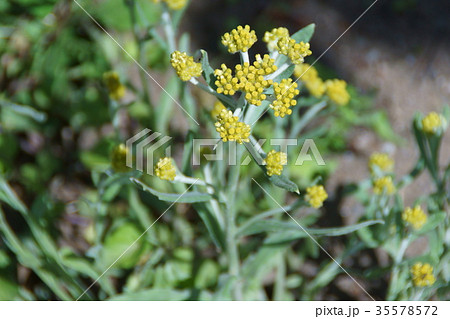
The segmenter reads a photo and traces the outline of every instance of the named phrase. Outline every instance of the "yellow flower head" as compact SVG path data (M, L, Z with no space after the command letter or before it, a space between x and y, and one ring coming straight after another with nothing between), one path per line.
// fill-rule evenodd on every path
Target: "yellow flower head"
M280 83L276 82L273 83L275 99L270 106L274 111L274 114L277 118L278 116L282 117L292 114L291 106L295 106L298 102L293 98L299 94L299 90L295 88L297 88L297 83L293 83L292 78L282 79Z
M375 153L373 154L372 154L369 160L369 164L368 165L371 172L373 173L374 169L375 165L376 166L381 170L385 172L393 171L392 170L394 165L394 161L390 158L388 154L384 153Z
M232 112L224 108L217 117L217 121L215 124L216 129L219 133L221 137L224 142L231 141L236 141L241 144L249 141L250 129L249 125L239 121L237 116L233 116Z
M126 91L125 85L121 84L118 73L113 71L110 71L103 74L103 80L109 92L110 98L116 100L120 100L125 94L125 89Z
M210 113L212 118L215 119L216 119L219 114L224 110L226 109L224 105L220 101L216 101L213 107L213 108Z
M229 95L233 95L235 94L237 90L239 90L240 86L238 78L234 77L233 78L232 70L229 68L224 64L222 64L221 69L217 69L213 72L216 77L215 85L217 86L217 92L221 94Z
M426 116L422 119L422 124L423 130L425 133L432 134L438 134L440 129L445 127L445 120L442 115L439 114L435 112L431 112Z
M166 2L168 7L173 10L180 10L184 8L187 2L187 0L153 0L154 3L160 3L161 1Z
M260 54L255 55L255 62L253 63L253 67L254 68L250 67L250 71L254 72L256 75L261 76L269 75L269 74L273 73L277 70L277 66L275 64L275 60L271 58L268 54L265 54L262 58Z
M384 192L389 195L393 194L396 190L391 177L389 176L385 176L375 180L374 183L373 189L374 193L379 195L383 193Z
M404 211L402 215L402 219L406 222L410 224L413 228L417 230L423 227L427 220L427 216L421 208L420 206L415 206L413 209L409 207L407 207Z
M165 158L160 158L158 162L155 166L155 172L156 176L163 180L173 181L176 175L176 171L175 167L172 162L172 158L168 157L163 157Z
M266 31L264 37L263 36L263 41L267 43L267 46L270 51L273 51L277 50L277 44L280 38L287 37L289 37L289 32L287 28L281 27L279 28L275 28L270 31Z
M317 97L321 97L325 93L326 87L324 81L320 78L316 69L308 64L304 63L296 66L294 70L294 76L303 82L308 90L313 96Z
M235 29L234 29L229 33L225 33L222 37L222 44L225 45L230 53L235 53L239 51L243 52L247 52L257 40L257 35L256 37L255 31L250 29L250 26L246 25L245 27L239 26Z
M276 152L275 150L271 150L267 155L266 159L264 160L263 164L266 165L267 173L268 176L277 175L281 175L283 169L283 165L287 165L287 154L282 152Z
M344 105L348 103L350 99L350 96L346 88L347 84L344 80L334 79L333 80L329 80L325 81L326 91L326 93L330 99L334 102L339 105Z
M413 280L414 285L419 287L432 286L435 282L436 280L433 274L433 268L430 264L426 263L424 264L420 262L418 262L411 267L412 280Z
M258 106L266 99L266 95L263 93L265 89L269 87L273 82L272 80L266 80L264 76L272 73L277 70L274 59L271 59L269 55L265 55L262 58L260 55L256 55L256 61L251 65L247 62L235 66L235 75L233 76L232 70L224 64L221 65L221 69L216 69L214 73L217 79L215 83L217 87L217 92L229 95L233 95L237 91L242 91L247 101L251 104Z
M326 90L326 87L324 82L321 78L317 77L317 78L310 81L305 82L305 85L308 90L310 93L312 95L317 98L322 97Z
M310 44L302 42L298 43L293 39L289 37L281 37L277 43L277 48L279 53L288 56L292 63L296 64L300 64L304 62L304 58L312 54L310 48Z
M317 186L313 186L306 188L307 194L305 198L309 203L312 207L317 208L315 209L322 207L324 201L328 198L328 194L327 193L322 185L315 185Z
M183 81L189 81L193 77L197 77L201 75L202 71L202 67L200 63L194 62L193 56L188 56L185 52L175 51L171 54L171 63L177 74L179 78Z
M301 63L303 64L296 65L294 71L293 75L294 73L295 78L305 82L316 79L318 76L318 72L316 68L306 63Z
M114 148L111 155L111 165L115 172L125 172L129 171L129 169L126 165L126 160L128 152L128 150L124 144L120 144L115 147Z

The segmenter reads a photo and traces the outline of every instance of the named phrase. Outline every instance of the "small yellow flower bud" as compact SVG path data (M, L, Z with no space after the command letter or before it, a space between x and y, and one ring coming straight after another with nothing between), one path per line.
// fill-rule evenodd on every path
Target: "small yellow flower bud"
M427 216L421 208L420 206L415 206L413 209L409 207L407 207L404 211L402 215L402 219L409 224L415 229L417 230L423 227L427 220Z
M297 104L297 100L294 100L295 96L299 94L299 90L297 90L297 83L293 83L292 79L291 78L287 79L282 79L280 83L276 82L273 82L274 92L276 99L270 106L274 111L274 114L277 118L278 116L282 117L292 114L291 106L295 106Z
M175 10L180 10L184 8L187 2L187 0L153 0L154 3L159 3L162 1L166 2L167 5L170 9Z
M422 124L423 130L425 133L432 134L438 134L440 130L445 130L446 122L442 115L439 114L435 112L431 112L426 116L422 119Z
M222 64L221 69L217 69L213 72L216 77L215 85L217 86L217 92L221 94L229 95L233 95L235 94L237 90L239 90L240 86L238 78L232 76L232 70L229 68L224 64Z
M270 51L274 51L277 50L277 44L280 38L290 37L289 36L289 32L287 28L281 27L279 28L275 28L270 31L265 32L265 34L263 38L263 41L267 43L267 46Z
M333 80L329 80L325 81L326 91L326 93L330 99L334 102L339 105L345 105L349 102L350 98L350 96L346 88L347 84L344 80L335 79Z
M220 101L216 101L213 107L213 108L210 113L212 118L215 119L216 119L218 115L222 112L222 110L226 109L224 105Z
M311 206L317 209L318 208L322 207L324 201L328 198L328 194L327 193L322 185L315 185L317 186L313 186L306 188L307 194L304 198L309 202Z
M287 164L287 154L282 152L276 152L275 150L271 150L267 155L266 159L264 160L263 164L266 165L267 173L268 176L277 175L281 175L283 168L283 166Z
M375 166L379 168L381 170L385 172L393 171L392 170L394 165L394 161L390 158L388 154L384 153L375 153L373 154L372 154L369 160L369 164L368 165L371 172L373 173L374 169Z
M243 52L247 52L257 40L257 35L256 37L255 31L250 29L250 26L246 25L245 27L239 26L235 29L234 29L229 33L225 33L222 37L222 44L225 45L230 53L235 53L239 51Z
M172 162L172 158L168 157L164 157L164 158L159 159L158 163L155 166L155 172L156 176L163 180L173 181L176 175L176 171L175 167Z
M312 52L310 49L310 44L302 42L298 43L293 39L289 37L281 37L277 43L277 48L279 53L288 56L292 63L296 64L300 64L304 62L304 58L312 54Z
M188 56L185 52L175 51L171 54L171 63L177 74L179 78L183 81L189 81L193 77L197 77L201 75L202 71L202 67L200 63L194 62L193 56Z
M126 165L126 160L128 152L129 151L124 144L121 144L116 146L113 150L111 154L111 165L115 172L125 172L129 171L129 169Z
M109 92L110 98L116 100L120 100L125 94L126 89L124 85L122 84L121 84L118 73L113 71L110 71L103 74L103 80Z
M249 142L250 131L250 127L249 125L239 121L237 116L233 116L232 112L224 108L217 117L217 121L215 124L216 129L219 133L221 137L224 142L231 141L236 141L241 144L244 142Z
M415 264L414 264L411 269L412 278L414 285L419 287L432 286L435 282L436 280L433 274L433 268L430 264L426 263L424 264L420 262L419 262Z
M375 194L379 195L383 193L384 192L389 195L395 193L396 189L390 176L384 176L374 181L374 185L373 190Z
M313 96L318 98L322 96L325 92L326 88L324 81L320 78L316 69L308 64L303 63L296 66L294 70L294 76L298 79L303 82L308 90Z

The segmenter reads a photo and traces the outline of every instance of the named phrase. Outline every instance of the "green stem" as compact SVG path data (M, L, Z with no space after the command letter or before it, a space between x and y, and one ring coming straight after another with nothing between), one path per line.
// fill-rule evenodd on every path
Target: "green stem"
M327 105L327 101L322 101L314 105L305 113L301 119L293 128L290 135L290 138L297 138L301 131L317 113L318 113Z
M404 254L409 244L411 237L409 234L406 238L402 239L398 250L397 253L394 258L394 264L390 281L387 294L387 300L394 300L397 294L398 286L398 281L400 270L400 266L399 266L403 259Z
M142 39L139 35L138 26L136 15L136 0L124 0L125 4L129 7L130 18L132 25L132 32L138 47L138 53L137 60L142 67L145 67L146 64L144 58L144 47ZM143 98L148 104L151 110L153 108L153 104L151 98L151 94L150 89L146 81L147 80L145 72L139 67L139 74L140 80L143 90Z
M286 276L286 265L284 255L283 253L282 255L280 255L277 268L275 285L274 290L274 300L276 301L280 301L284 300L285 288L286 284L285 280Z
M236 106L236 101L233 99L222 94L216 92L215 90L208 86L200 82L196 79L195 78L191 78L189 81L194 85L206 92L211 94L217 97L222 100L226 101L228 104Z
M236 239L236 207L235 203L240 173L240 160L243 153L243 148L239 147L236 152L237 158L237 165L230 166L228 185L227 201L226 205L227 209L226 216L226 239L228 263L229 271L229 275L237 279L237 281L233 288L234 299L241 300L242 296L241 285L239 276L240 274L240 265L238 247L238 243ZM234 141L229 143L235 143Z
M221 210L219 202L215 199L211 199L210 202L214 214L222 230L223 228L224 230L224 224L225 224L222 210ZM203 169L206 183L213 185L213 178L212 174L211 167L209 163L205 165ZM214 194L214 188L210 186L207 187L207 192L210 194Z
M167 39L169 52L172 53L176 50L175 32L174 31L169 11L166 4L164 4L164 8L163 10L162 17L163 25Z

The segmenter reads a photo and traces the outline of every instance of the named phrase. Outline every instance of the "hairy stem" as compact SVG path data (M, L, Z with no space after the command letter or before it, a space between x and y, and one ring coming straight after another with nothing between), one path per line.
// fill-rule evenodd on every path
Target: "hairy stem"
M228 263L229 271L229 275L236 278L237 280L233 290L233 298L240 301L242 297L241 285L239 276L240 274L240 263L239 258L238 243L236 239L236 212L237 212L235 203L240 173L240 160L243 153L243 148L239 147L236 152L237 158L237 165L230 166L230 169L228 181L228 188L226 208L227 208L226 215L226 239ZM234 141L229 143L235 143Z
M134 0L129 1L125 0L125 4L128 6L129 10L130 18L132 25L132 32L138 47L138 53L137 60L142 67L145 67L146 63L144 59L144 44L139 34L138 28L139 28L137 21L136 12L137 8L136 5L136 1ZM153 108L153 104L152 102L150 89L147 83L147 74L139 67L139 74L140 80L143 90L143 98L148 104L151 111Z
M284 300L285 289L286 283L286 265L284 255L283 253L279 258L277 268L276 274L276 278L274 290L274 300L276 301L280 301Z
M170 14L168 10L167 5L164 4L164 9L162 14L162 18L164 30L167 38L169 52L172 53L176 50L176 48L175 33L173 29L173 25L171 19Z

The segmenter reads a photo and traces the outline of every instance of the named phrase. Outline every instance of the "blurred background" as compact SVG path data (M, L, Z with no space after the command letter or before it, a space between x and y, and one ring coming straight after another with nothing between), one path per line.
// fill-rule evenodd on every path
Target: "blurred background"
M283 25L292 32L311 23L316 23L316 31L311 43L313 54L307 62L312 62L328 49L315 66L325 78L335 76L350 83L360 111L342 115L341 124L333 128L339 138L328 137L324 142L331 165L327 187L332 196L344 184L358 181L368 176L367 159L375 151L385 151L395 158L397 174L405 174L413 167L418 152L414 146L410 123L415 112L439 111L450 101L450 1L398 0L380 0L335 43L344 32L374 1L368 0L293 0L289 1L249 0L192 0L181 21L180 33L190 33L190 51L207 50L215 67L232 59L220 43L220 36L240 24L250 24L261 39L265 31ZM102 74L112 69L118 71L128 88L141 86L137 67L72 0L9 0L0 2L0 172L8 180L20 199L29 207L34 207L38 219L51 220L51 236L61 248L66 245L80 253L86 252L91 245L85 234L91 221L78 213L77 200L92 189L91 171L109 168L110 149L118 142L112 136L113 128L109 119L108 95L102 83ZM122 0L89 0L79 2L135 57L139 49L133 41L132 25ZM14 259L0 239L0 299L14 298L18 286L33 287L42 285L40 279ZM134 93L131 88L127 93L128 112L121 115L120 128L125 136L130 136L139 125L144 126L149 115L146 105L133 100ZM163 84L167 80L168 53L152 38L152 44L144 52L145 67ZM403 195L406 203L410 205L416 197L431 191L430 179L424 174L409 187ZM350 198L340 204L344 224L354 222L362 212L362 207ZM3 204L8 222L17 233L28 234L22 217ZM161 11L150 1L142 0L143 14L150 23L156 23ZM171 123L172 134L182 135L188 124L177 110ZM195 91L199 107L210 108L214 101ZM440 162L449 163L450 147L443 147ZM160 90L150 79L146 84L155 95L160 95ZM349 297L359 293L347 288L344 281L341 288ZM450 135L446 134L443 145L450 146ZM55 298L43 292L40 298Z

